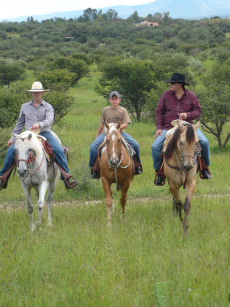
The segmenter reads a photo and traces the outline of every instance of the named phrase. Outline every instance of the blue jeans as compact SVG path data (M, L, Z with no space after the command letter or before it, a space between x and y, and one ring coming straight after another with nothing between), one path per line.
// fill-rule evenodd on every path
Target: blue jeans
M104 138L105 138L105 134L100 134L92 144L91 143L90 150L90 157L89 166L92 167L94 166L97 158L98 153L98 149L103 142ZM138 142L127 133L125 132L122 133L122 137L124 137L127 142L135 151L136 152L135 157L140 164L141 164L140 155L140 146Z
M163 145L165 140L165 136L168 130L163 130L162 135L159 135L155 141L152 146L152 155L154 162L154 169L157 170L159 169L163 161L161 153L162 153ZM199 128L196 132L199 138L199 142L202 148L201 155L207 167L208 166L210 165L210 143L206 137Z
M43 131L45 132L41 132L40 135L44 136L47 140L50 145L51 145L56 156L56 158L58 162L64 169L67 173L70 173L70 170L69 170L67 158L64 150L61 145L58 141L52 134L52 133L48 131ZM0 176L10 169L10 167L14 164L15 150L15 145L12 145L8 150L6 156L6 157L3 168L2 169L0 172ZM64 179L62 175L61 174L61 179Z

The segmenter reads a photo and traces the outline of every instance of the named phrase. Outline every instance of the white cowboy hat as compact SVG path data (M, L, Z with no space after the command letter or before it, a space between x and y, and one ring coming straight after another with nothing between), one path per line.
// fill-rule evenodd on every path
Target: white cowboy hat
M32 84L31 89L32 90L27 90L27 92L46 92L51 90L48 89L44 89L41 82L37 81L36 81Z

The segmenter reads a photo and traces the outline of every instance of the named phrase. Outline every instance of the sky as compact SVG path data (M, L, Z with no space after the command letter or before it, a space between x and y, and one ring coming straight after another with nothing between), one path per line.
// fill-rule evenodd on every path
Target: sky
M1 6L0 15L0 19L14 18L17 17L24 16L41 15L45 14L58 12L63 11L67 11L84 10L88 8L97 8L95 9L117 5L133 5L144 4L154 2L154 0L102 0L86 0L82 1L78 0L41 0L37 1L25 0L0 0L0 8Z

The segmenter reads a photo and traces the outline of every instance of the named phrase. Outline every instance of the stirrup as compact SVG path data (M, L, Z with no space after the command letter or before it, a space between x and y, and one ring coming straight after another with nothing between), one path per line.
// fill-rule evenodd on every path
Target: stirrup
M0 190L5 189L6 189L8 184L8 180L4 180L0 179Z
M67 189L69 189L73 188L78 185L78 181L72 176L68 177L70 178L64 179L64 182ZM71 180L72 178L72 182Z
M165 185L165 179L166 179L165 175L160 175L156 174L155 177L154 184L157 186L161 186ZM163 180L160 180L160 176L161 178Z

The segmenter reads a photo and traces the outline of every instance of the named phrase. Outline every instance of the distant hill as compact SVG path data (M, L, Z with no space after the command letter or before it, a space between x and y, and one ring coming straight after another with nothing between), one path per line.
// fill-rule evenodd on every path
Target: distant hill
M147 4L131 6L121 5L117 6L113 6L102 8L95 8L100 9L104 12L108 11L108 9L113 9L117 12L119 17L126 19L136 11L137 11L140 17L145 17L149 14L154 14L158 12L162 13L169 12L172 18L194 19L209 18L214 16L225 17L230 17L230 0L188 0L157 0ZM65 19L73 18L77 18L83 14L83 10L79 10L77 11L72 11L56 12L48 14L42 15L31 15L34 19L39 21L56 17L67 18ZM28 16L24 16L16 18L6 20L13 21L18 21L18 22L26 20Z

